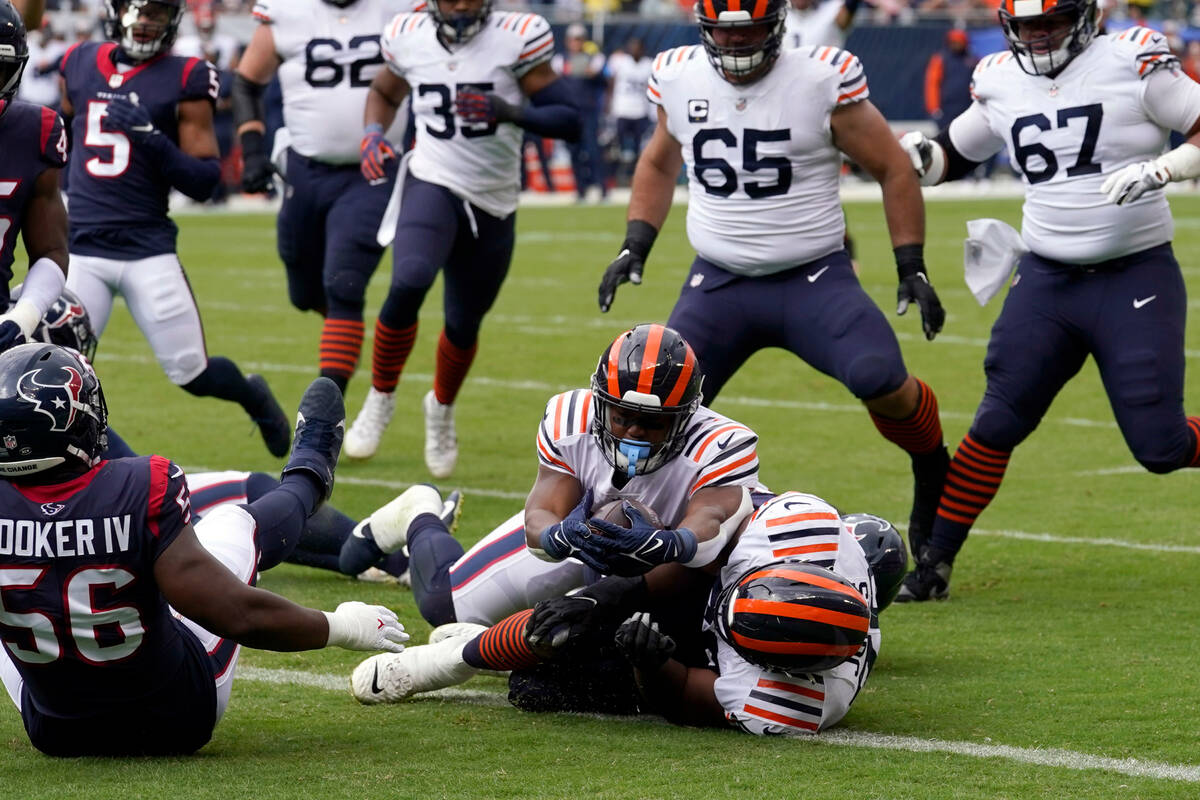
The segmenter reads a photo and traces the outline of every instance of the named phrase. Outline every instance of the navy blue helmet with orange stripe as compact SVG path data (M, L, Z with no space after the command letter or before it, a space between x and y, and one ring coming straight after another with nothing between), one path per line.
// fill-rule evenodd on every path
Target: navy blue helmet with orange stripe
M642 324L620 334L603 352L592 380L592 393L594 409L592 429L607 460L619 472L629 477L653 472L675 457L683 447L686 426L701 402L702 375L694 352L678 332L659 324Z
M750 83L766 74L779 55L785 30L788 0L697 0L694 9L700 28L702 42L710 61L721 76L731 83L743 84Z
M1019 65L1026 73L1036 75L1055 75L1090 44L1098 30L1099 12L1097 0L1002 0L998 12L1004 34Z
M857 653L867 639L871 620L871 611L865 599L845 578L830 570L810 563L782 560L753 568L724 588L717 605L717 634L745 660L764 669L796 675L832 669Z
M484 0L477 10L459 13L453 11L451 2L447 1L448 10L442 8L440 0L429 0L426 9L436 22L438 35L447 43L464 43L477 34L486 22L493 4L492 0Z

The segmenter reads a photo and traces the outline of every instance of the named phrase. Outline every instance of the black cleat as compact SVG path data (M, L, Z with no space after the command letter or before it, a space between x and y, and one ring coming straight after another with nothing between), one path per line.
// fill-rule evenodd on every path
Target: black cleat
M448 531L452 534L456 531L462 510L462 495L460 490L454 490L449 495L444 498L443 503L442 511L439 516Z
M906 576L894 601L898 603L917 602L946 599L949 595L949 582L952 570L952 562L940 561L936 563L919 562L915 569Z
M288 454L291 437L291 427L288 418L275 398L265 378L257 374L246 375L246 381L259 396L258 415L252 415L252 419L257 426L269 451L273 456L282 457Z
M908 530L909 550L916 560L928 544L947 475L950 459L944 444L932 453L912 456L912 467L914 478L914 496Z
M284 476L290 473L300 471L307 472L324 486L324 499L328 499L332 492L334 481L334 471L338 461L345 432L345 410L342 393L335 383L327 378L317 378L306 390L301 399L298 411L292 452L282 472Z

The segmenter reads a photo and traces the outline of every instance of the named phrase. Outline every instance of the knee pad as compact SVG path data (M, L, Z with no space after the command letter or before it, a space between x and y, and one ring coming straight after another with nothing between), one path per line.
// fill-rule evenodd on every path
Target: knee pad
M848 365L844 374L844 383L854 396L865 401L886 395L898 389L904 382L907 376L901 363L894 363L894 360L877 354L864 354L854 358Z
M353 269L341 269L325 279L324 286L325 293L330 309L361 310L365 304L365 293L369 276Z
M159 363L169 380L176 385L183 387L190 383L203 373L207 367L208 359L201 344L188 346L173 353L168 357L160 359Z

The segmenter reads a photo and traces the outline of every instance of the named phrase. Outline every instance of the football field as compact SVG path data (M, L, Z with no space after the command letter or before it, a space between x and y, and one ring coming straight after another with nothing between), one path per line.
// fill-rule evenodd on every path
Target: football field
M883 644L873 674L842 724L813 740L762 739L731 731L677 729L658 719L526 714L507 705L503 680L482 676L453 691L396 706L362 707L349 695L348 676L363 655L337 649L286 655L244 649L231 704L212 741L194 758L158 760L50 760L33 751L11 704L0 709L0 798L175 798L754 798L1200 798L1200 522L1195 471L1153 476L1136 465L1117 430L1093 362L1060 395L1040 429L1014 454L1003 486L957 560L948 602L891 607L881 617ZM610 314L596 310L596 283L624 236L623 207L523 208L513 268L483 331L475 366L458 401L459 466L443 489L462 488L466 505L457 536L468 546L520 508L537 471L533 437L550 395L587 384L600 352L618 332L639 322L665 320L691 260L680 207L674 211L648 262L643 286L622 286ZM764 351L729 383L713 407L758 431L762 479L770 488L816 492L845 512L869 511L905 523L912 497L908 457L880 437L862 407L842 386L780 351ZM320 318L291 308L275 249L273 216L213 214L180 217L180 253L201 306L211 354L231 356L244 370L264 373L289 414L315 373ZM944 331L932 344L921 336L918 310L894 317L896 278L881 208L876 202L846 205L865 287L894 322L909 369L936 390L951 450L966 432L982 392L986 339L1003 297L982 309L964 286L961 263L966 219L994 216L1019 225L1020 201L971 199L928 203L927 264L948 315ZM114 428L139 452L165 454L189 469L279 470L244 413L233 404L191 397L169 383L120 303L96 357ZM442 313L440 282L425 301L417 344L398 390L398 411L376 459L340 464L332 504L358 519L412 483L426 481L420 401L429 386ZM285 565L264 575L261 586L325 610L351 598L394 607L417 643L429 634L406 588L355 582L335 574ZM1175 249L1194 297L1187 341L1187 409L1200 412L1200 197L1174 195ZM356 413L369 386L370 338L346 403ZM390 256L370 284L367 334L387 288Z

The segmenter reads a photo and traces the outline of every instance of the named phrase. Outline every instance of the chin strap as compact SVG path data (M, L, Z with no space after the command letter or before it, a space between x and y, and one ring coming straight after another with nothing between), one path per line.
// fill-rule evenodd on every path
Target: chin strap
M621 439L618 443L618 452L627 459L625 470L628 478L636 475L638 461L648 459L650 455L651 443L637 440Z

